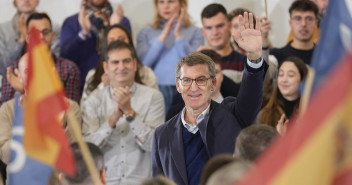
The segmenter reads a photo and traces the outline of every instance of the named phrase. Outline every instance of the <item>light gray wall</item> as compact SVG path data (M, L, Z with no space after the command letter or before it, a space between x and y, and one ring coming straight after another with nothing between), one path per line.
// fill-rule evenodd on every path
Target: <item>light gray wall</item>
M278 47L285 45L288 33L290 29L288 22L289 18L288 9L293 0L267 0L269 18L272 22L272 30L270 37L273 46ZM110 0L114 8L116 8L117 4L121 3L124 9L125 15L129 18L131 22L134 40L135 40L138 32L141 28L151 22L154 12L153 0ZM189 0L189 6L188 10L194 22L197 26L201 27L201 23L200 14L203 8L210 3L214 2L223 4L229 12L230 11L238 7L244 7L254 12L258 16L265 16L264 4L265 0ZM61 25L66 17L78 12L81 0L41 0L37 11L44 11L48 13L53 21ZM12 18L16 10L13 5L13 0L0 0L0 22L6 21Z

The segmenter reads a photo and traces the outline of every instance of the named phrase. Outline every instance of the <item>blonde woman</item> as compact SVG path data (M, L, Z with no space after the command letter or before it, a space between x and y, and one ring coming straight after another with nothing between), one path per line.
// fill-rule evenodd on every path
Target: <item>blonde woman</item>
M175 71L177 62L180 58L197 49L200 45L204 44L204 39L200 30L191 23L187 9L187 0L154 0L154 2L156 13L152 24L145 27L139 32L137 39L137 52L144 65L151 67L154 71L158 79L159 88L164 97L166 106L166 111L168 110L176 93L175 78Z

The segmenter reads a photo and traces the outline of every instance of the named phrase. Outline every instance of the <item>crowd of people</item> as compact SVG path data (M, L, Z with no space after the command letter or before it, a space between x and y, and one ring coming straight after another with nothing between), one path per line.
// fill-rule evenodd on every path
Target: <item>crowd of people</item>
M272 48L269 39L271 21L266 17L257 17L249 10L234 6L229 13L223 5L216 3L208 4L201 13L202 28L197 27L193 24L187 11L188 4L187 0L153 0L156 14L149 24L140 30L136 39L136 48L134 45L130 20L124 15L122 6L118 5L115 10L108 0L83 0L79 12L67 18L61 26L53 23L47 14L35 11L40 0L13 0L17 11L11 20L0 24L0 166L3 179L6 181L6 168L9 163L11 131L14 114L14 94L21 93L21 101L26 98L26 84L28 65L28 54L26 49L30 36L29 32L33 27L38 30L41 38L51 52L55 67L64 87L67 101L77 120L80 124L82 134L92 155L102 183L110 185L147 185L152 184L177 185L229 185L240 180L247 171L255 166L255 162L275 138L285 134L288 125L294 126L293 117L299 113L301 96L299 90L299 83L304 80L308 73L313 52L318 41L319 23L324 17L327 0L295 0L287 12L290 16L289 22L291 30L287 45L282 48ZM75 177L54 171L48 184L94 184L84 162L79 148L69 129L65 129L73 150L77 167ZM68 121L65 114L63 122Z

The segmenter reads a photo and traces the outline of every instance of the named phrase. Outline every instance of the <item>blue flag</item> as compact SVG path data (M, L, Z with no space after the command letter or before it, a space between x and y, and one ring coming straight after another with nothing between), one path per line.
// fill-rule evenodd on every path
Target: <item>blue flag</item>
M314 69L316 73L315 81L313 86L315 87L321 83L321 81L325 81L324 78L329 71L334 68L339 61L349 52L352 53L352 0L330 0L328 5L326 17L323 19L321 32L318 44L313 55L313 59L311 64Z
M11 150L10 157L10 162L8 166L9 174L10 172L9 179L9 185L23 185L27 184L34 185L46 185L49 177L53 169L48 165L32 159L26 155L25 150L23 144L23 136L25 131L23 125L23 111L19 100L21 95L16 95L15 105L14 112L14 120L12 128L12 139L10 145Z

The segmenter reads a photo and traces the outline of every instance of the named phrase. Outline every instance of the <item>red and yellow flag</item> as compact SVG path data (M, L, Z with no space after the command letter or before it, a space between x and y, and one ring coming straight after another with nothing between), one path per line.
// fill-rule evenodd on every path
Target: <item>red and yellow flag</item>
M24 144L27 155L44 163L54 166L68 174L74 174L75 169L72 152L68 141L65 135L63 125L60 120L60 116L68 107L64 99L65 95L63 87L55 68L51 54L46 45L41 39L38 31L34 27L30 32L30 37L28 48L28 67L26 93L24 108L24 123L25 127Z
M344 58L328 77L326 82L322 88L318 89L305 115L298 119L295 124L287 134L272 145L264 155L259 158L257 165L245 178L239 185L332 185L352 185L352 55L350 54Z

